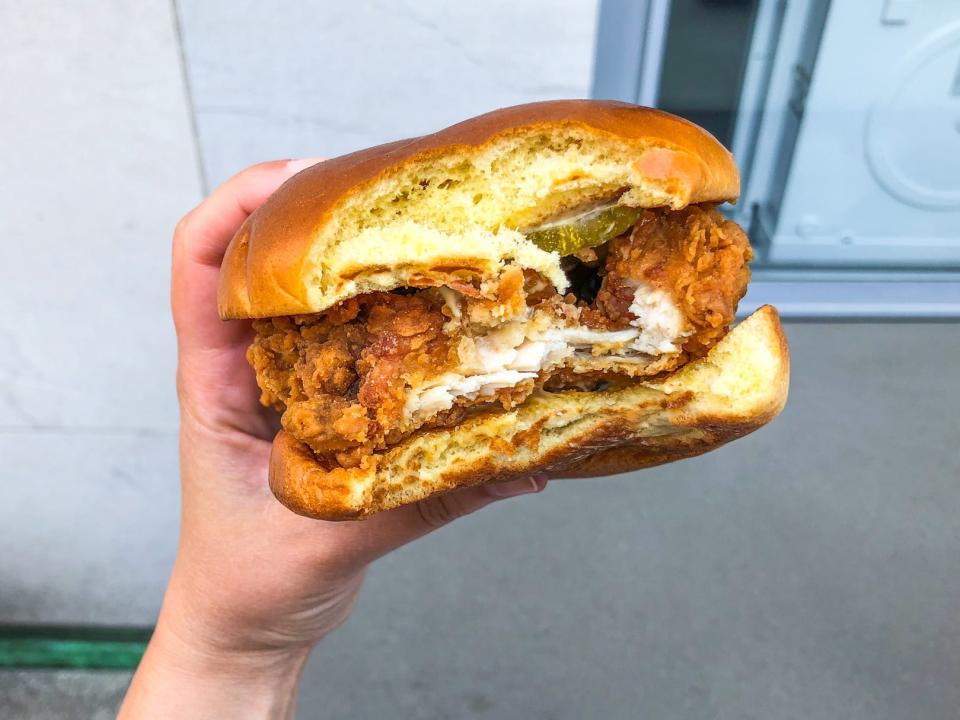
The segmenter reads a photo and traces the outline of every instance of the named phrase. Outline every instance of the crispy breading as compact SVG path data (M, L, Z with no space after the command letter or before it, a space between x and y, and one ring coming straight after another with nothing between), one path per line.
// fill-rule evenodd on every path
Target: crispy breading
M631 234L611 241L608 247L605 278L596 299L596 310L611 328L627 327L632 317L629 309L639 283L668 292L683 314L690 332L682 347L691 356L702 356L726 333L734 319L738 302L745 294L750 275L747 263L754 257L746 235L737 224L725 218L713 207L692 206L679 211L646 211L638 220Z
M749 277L750 246L742 230L711 207L694 206L681 211L645 211L631 232L578 259L598 268L602 278L594 303L571 294L562 298L536 274L509 267L497 287L479 287L461 283L452 308L449 297L433 289L373 293L348 299L322 314L255 320L256 338L248 353L262 391L261 402L283 411L282 424L285 430L308 445L318 456L345 467L357 466L366 455L396 444L419 428L456 426L472 406L499 404L506 408L521 404L538 385L554 390L566 387L590 388L621 381L615 369L585 373L561 365L530 380L486 394L458 397L452 407L422 417L405 411L410 390L459 367L460 332L483 333L501 323L523 316L529 307L549 312L557 326L618 330L632 327L637 321L630 309L639 286L667 293L683 316L682 348L656 365L656 372L676 368L691 357L702 355L727 332Z

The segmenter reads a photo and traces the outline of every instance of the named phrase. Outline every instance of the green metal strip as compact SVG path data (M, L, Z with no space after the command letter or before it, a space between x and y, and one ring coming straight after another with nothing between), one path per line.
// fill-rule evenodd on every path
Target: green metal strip
M63 668L93 670L102 669L135 669L141 659L152 632L151 628L37 625L0 625L0 668Z

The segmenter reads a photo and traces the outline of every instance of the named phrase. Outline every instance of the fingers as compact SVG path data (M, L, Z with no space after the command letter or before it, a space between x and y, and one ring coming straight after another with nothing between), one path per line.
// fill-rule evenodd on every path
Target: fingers
M319 162L319 158L271 161L252 166L235 175L218 187L198 206L192 210L181 220L176 229L175 240L181 243L188 259L202 264L219 266L229 241L247 217L258 207L284 182L298 172Z
M482 486L482 489L495 500L508 498L533 492L541 492L545 487L548 479L546 475L539 474L531 477L532 478L496 483L492 483Z
M382 513L362 523L358 523L356 527L364 526L366 536L365 549L368 562L389 552L394 549L474 512L496 501L521 495L541 492L547 484L546 476L539 475L533 477L475 486L434 496L413 504Z
M250 214L279 186L297 172L317 163L318 159L264 162L242 171L217 188L198 206L191 211L178 223L174 236L172 280L172 300L174 319L181 346L216 350L245 343L249 332L246 323L223 323L218 319L216 297L220 263L231 238Z

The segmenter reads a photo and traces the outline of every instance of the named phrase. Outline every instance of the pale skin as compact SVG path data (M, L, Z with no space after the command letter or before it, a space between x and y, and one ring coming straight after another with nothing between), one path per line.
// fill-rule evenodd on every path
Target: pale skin
M172 307L178 342L177 386L180 409L180 456L182 508L179 548L153 636L120 709L120 718L293 718L298 680L312 647L350 615L369 563L390 551L497 500L542 490L547 479L540 477L466 488L377 515L366 521L338 523L313 520L294 514L275 501L267 485L267 462L277 423L276 414L261 407L254 375L244 356L253 332L248 321L221 322L215 306L219 265L229 240L247 216L285 180L318 159L265 163L249 168L222 185L178 223L173 242Z

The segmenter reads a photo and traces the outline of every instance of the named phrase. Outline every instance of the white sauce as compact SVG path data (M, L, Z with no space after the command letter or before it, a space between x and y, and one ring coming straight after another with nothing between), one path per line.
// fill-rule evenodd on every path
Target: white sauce
M595 330L585 327L557 329L564 341L572 345L579 346L599 344L624 344L633 340L640 335L640 330L630 329L615 331L607 331Z
M445 286L438 287L438 289L447 307L450 311L453 319L459 320L462 315L460 304L460 298L457 292Z

